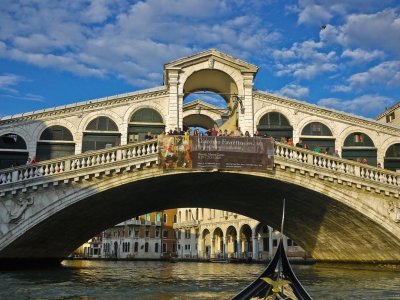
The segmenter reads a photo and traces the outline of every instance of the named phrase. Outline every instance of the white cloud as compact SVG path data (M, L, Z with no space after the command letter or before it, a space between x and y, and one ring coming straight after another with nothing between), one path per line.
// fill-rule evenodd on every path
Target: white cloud
M54 68L85 76L106 76L111 75L122 78L139 87L158 85L162 84L162 65L170 60L210 48L216 48L244 59L277 42L282 37L278 31L269 31L264 19L257 16L244 3L236 2L192 0L182 1L149 0L131 3L124 0L108 1L103 0L55 2L45 0L33 2L20 3L9 0L5 0L0 3L0 57L25 62L45 68ZM245 7L245 13L238 15L237 9ZM248 4L259 9L261 4L257 2Z
M309 88L307 87L301 86L297 84L292 84L294 83L286 85L279 90L274 93L278 93L277 94L289 97L298 99L303 97L308 96L309 92Z
M0 75L0 90L4 90L10 92L15 93L17 92L14 87L19 83L24 80L24 78L18 75L14 74L3 74L5 75Z
M348 17L343 25L336 27L330 26L320 32L321 41L328 43L338 43L345 47L360 48L366 51L372 51L375 49L382 51L389 51L392 55L400 56L400 49L398 41L400 40L400 17L397 9L387 9L386 10L370 14L353 14Z
M351 100L347 100L335 98L329 98L318 100L317 104L328 108L332 108L340 111L344 111L358 115L365 115L373 117L377 115L383 111L382 107L387 107L394 104L393 100L383 96L377 95L364 95L359 97L358 97Z
M327 72L332 72L338 69L336 62L338 58L334 51L329 51L325 53L320 51L323 47L323 43L310 40L302 43L294 43L290 49L274 50L273 55L277 62L275 66L277 76L290 75L300 79L311 79L320 74Z
M387 61L379 64L367 70L367 71L354 74L347 79L347 84L343 85L339 85L334 87L334 91L350 92L367 86L371 88L372 85L380 84L390 88L396 87L400 87L400 61Z
M383 51L377 50L372 51L368 51L358 48L359 49L352 50L348 49L344 50L341 56L341 57L350 59L355 63L360 63L369 62L378 59L382 59L385 57L385 53Z
M300 24L304 23L323 24L327 23L332 17L332 15L325 7L318 5L309 5L305 7L304 8L304 9L300 11L298 19L298 23Z

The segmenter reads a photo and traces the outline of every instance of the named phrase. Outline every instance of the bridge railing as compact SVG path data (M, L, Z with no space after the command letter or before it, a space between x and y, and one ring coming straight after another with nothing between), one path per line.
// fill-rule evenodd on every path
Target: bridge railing
M104 165L117 162L126 161L156 153L158 152L157 139L144 142L115 147L107 149L89 152L57 159L49 160L33 164L0 170L0 185L18 182L33 178L54 175L72 171L76 171L87 168Z
M334 157L330 155L318 153L298 147L290 146L286 144L275 142L275 156L280 157L299 162L299 163L313 166L318 168L322 168L333 172L351 175L361 178L395 186L400 186L400 174L395 172L375 167L365 164L358 163L350 160Z
M157 154L158 150L157 139L143 142L125 145L112 148L89 152L67 157L40 162L35 164L22 166L0 170L0 186L35 178L60 174L68 172L76 172L88 168L126 161L134 160L138 158ZM352 161L323 154L277 142L275 144L275 154L276 158L281 158L317 168L321 168L331 172L346 174L380 183L398 187L400 184L400 174L395 172L359 163Z

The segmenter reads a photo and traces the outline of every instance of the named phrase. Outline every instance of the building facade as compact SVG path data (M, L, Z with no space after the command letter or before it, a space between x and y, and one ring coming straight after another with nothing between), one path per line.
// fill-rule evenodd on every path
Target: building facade
M113 227L106 230L102 233L101 246L101 257L111 259L158 259L168 257L176 256L176 244L175 233L172 225L176 216L176 209L169 209L167 210L159 211L145 214L135 218L127 220Z
M202 208L179 208L177 211L177 221L174 225L176 232L178 247L177 246L178 257L185 259L195 258L206 259L244 259L265 260L271 259L277 249L280 233L269 226L263 224L255 220L236 213L214 209ZM307 256L306 252L291 239L285 236L283 236L284 242L289 257L306 258Z

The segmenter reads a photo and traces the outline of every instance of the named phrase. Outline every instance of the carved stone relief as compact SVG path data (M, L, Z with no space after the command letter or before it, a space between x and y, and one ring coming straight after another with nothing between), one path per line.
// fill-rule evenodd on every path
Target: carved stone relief
M393 202L389 202L389 206L388 211L389 216L394 222L399 223L400 221L400 203L395 203L392 201Z
M25 213L28 207L34 203L34 199L33 196L28 196L24 194L20 194L20 195L16 197L12 197L12 198L0 203L0 237L4 236L10 229L10 225L14 225L19 223L25 219Z

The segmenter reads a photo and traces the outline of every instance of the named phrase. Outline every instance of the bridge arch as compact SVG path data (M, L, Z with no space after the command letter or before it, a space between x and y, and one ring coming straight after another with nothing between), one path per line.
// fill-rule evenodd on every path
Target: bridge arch
M147 133L150 132L153 134L158 135L165 132L165 122L164 118L162 114L156 107L146 106L142 106L133 110L130 115L128 121L128 129L127 127L128 135L128 143L136 141L143 141Z
M384 168L390 170L395 171L400 170L400 143L394 143L389 146L385 151L384 162Z
M103 110L100 115L98 112L96 112L88 113L88 114L84 116L79 124L78 128L78 132L81 133L85 131L90 122L99 117L106 117L110 119L117 125L119 133L120 132L122 132L123 128L121 127L123 123L123 120L121 116L120 116L116 113L110 110Z
M14 167L26 164L28 157L28 153L27 144L25 140L19 134L9 132L4 134L0 135L0 168L5 168Z
M294 124L295 132L297 137L300 137L302 132L307 125L311 123L320 123L327 127L332 134L333 137L337 139L338 133L335 126L333 124L322 118L317 116L301 116L296 122L296 124Z
M179 94L183 95L184 98L191 93L202 90L206 90L218 93L229 103L231 95L235 94L240 95L244 95L242 73L238 70L221 63L215 63L212 69L201 64L190 66L179 78Z
M58 119L56 120L50 120L42 123L38 126L37 126L32 134L33 138L34 137L35 141L39 140L41 135L42 135L43 131L52 126L61 126L66 128L71 132L74 141L78 141L79 140L78 131L78 126L77 126L73 123L64 119Z
M119 130L118 124L114 122L114 120L106 116L98 116L89 121L83 132L82 143L82 152L97 150L103 149L120 145L121 141L121 134Z
M9 247L0 249L1 258L29 255L33 257L63 257L100 231L133 216L164 209L168 207L189 207L194 206L209 207L241 213L267 224L274 228L279 228L280 224L282 199L287 198L287 219L285 223L285 235L298 237L298 244L317 259L371 260L371 257L387 261L390 257L400 259L398 251L400 240L389 233L398 230L396 223L388 220L386 210L391 206L376 198L370 199L377 193L368 191L361 193L358 188L351 188L341 183L334 184L327 191L325 180L298 174L294 177L292 172L286 172L277 167L277 174L208 172L170 173L166 174L159 170L123 173L101 180L88 181L83 189L76 189L74 185L58 186L47 191L48 195L40 201L40 210L28 213L33 216L28 220L22 219L20 224L9 229L1 228L0 245L5 245L6 241L13 240ZM239 229L242 250L251 249L253 230L247 223ZM172 186L179 191L202 191L188 196L188 192L165 194L165 186ZM368 228L371 246L365 247L364 228ZM0 201L0 211L7 211L3 204L8 201L12 207L14 200ZM42 247L43 237L48 245L46 249ZM64 188L64 192L57 191L57 187ZM40 232L46 232L46 237L40 236ZM31 202L39 201L35 195ZM381 208L373 201L380 201ZM33 247L38 244L37 237L40 241L38 247ZM27 206L29 211L34 206ZM8 223L0 220L2 225ZM47 192L40 190L35 193ZM223 237L222 229L219 236ZM60 236L60 231L66 234ZM372 246L374 252L369 251Z
M52 125L44 129L41 133L37 143L36 156L39 161L57 158L65 156L74 155L75 153L75 144L74 137L72 133L67 127L60 125Z
M211 114L203 113L198 115L194 114L187 114L183 119L183 127L184 129L190 127L200 127L205 129L214 128L218 127L216 121L209 115Z
M372 139L369 135L362 131L354 131L349 133L344 140L342 147L342 157L348 159L356 161L360 160L359 162L363 163L367 163L370 165L377 166L377 149Z
M11 129L7 128L2 130L0 130L0 136L2 136L8 134L16 134L19 136L25 141L27 150L29 151L29 155L31 156L35 155L36 145L36 141L32 135L32 133L28 131L21 127L16 127Z
M315 147L319 148L321 153L325 153L326 150L330 154L335 153L335 137L334 137L331 129L324 122L315 121L305 124L301 131L300 138L303 140L303 144L307 144L309 149L313 150Z
M257 122L256 126L257 130L261 135L268 134L275 138L278 142L281 138L288 138L293 139L293 127L290 122L288 117L283 113L279 111L273 110L271 111L267 111L265 114L261 115Z

